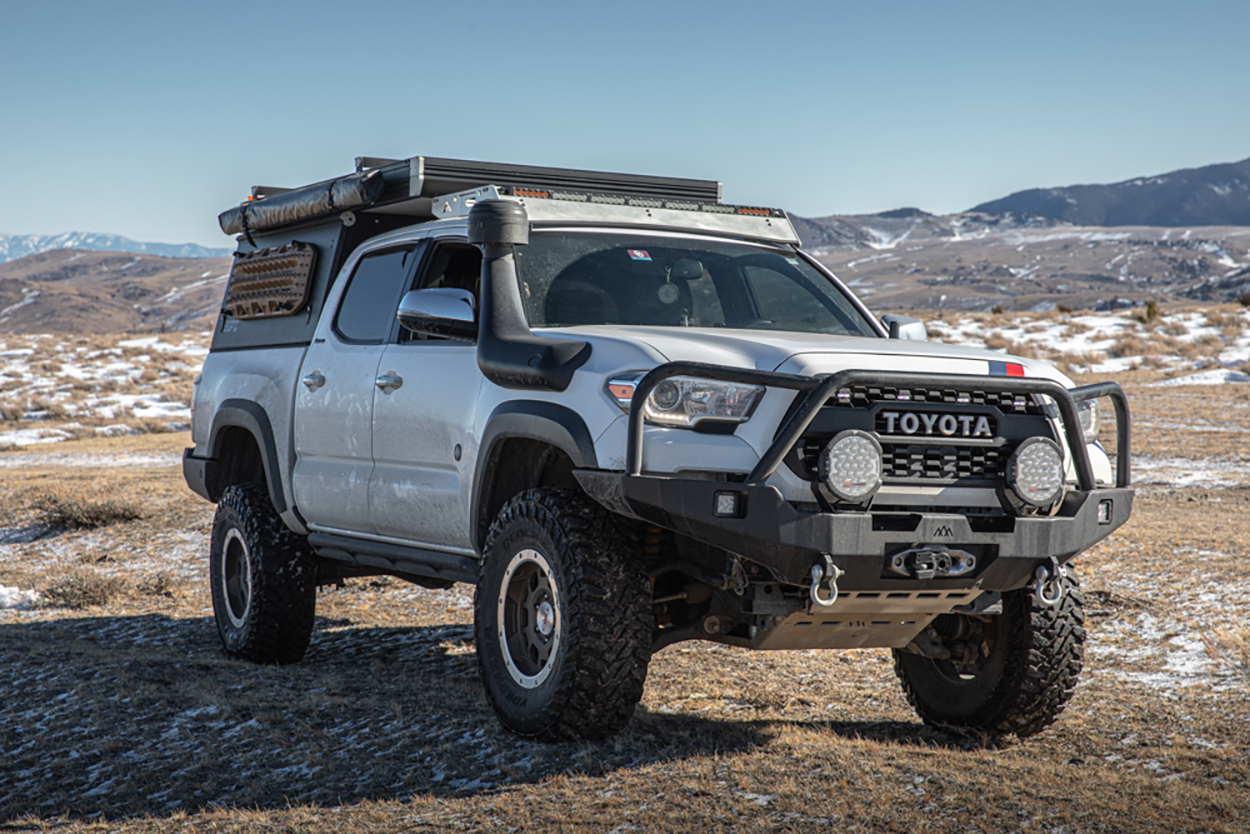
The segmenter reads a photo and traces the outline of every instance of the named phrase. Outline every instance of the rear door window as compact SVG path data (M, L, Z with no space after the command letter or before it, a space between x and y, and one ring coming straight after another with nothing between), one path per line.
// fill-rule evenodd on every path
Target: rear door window
M380 344L388 340L392 332L401 293L409 284L416 257L416 245L369 253L359 261L344 292L334 323L334 331L345 341L360 344Z

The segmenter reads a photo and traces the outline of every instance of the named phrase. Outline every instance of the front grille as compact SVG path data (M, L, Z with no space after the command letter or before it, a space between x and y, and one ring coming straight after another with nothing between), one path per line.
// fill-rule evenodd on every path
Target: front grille
M883 443L883 474L886 479L933 479L954 480L977 479L996 479L1000 472L1000 462L1003 458L998 448L979 446L972 447L907 445Z
M1041 405L1034 397L1007 393L937 389L907 389L862 385L840 389L815 418L797 446L784 459L789 468L807 481L817 480L819 455L827 443L840 431L854 429L870 432L879 439L883 452L883 477L886 484L990 486L1001 481L1006 463L1017 446L1027 437L1038 435L1055 437Z
M844 408L864 408L884 402L895 404L913 403L991 406L1005 413L1039 415L1043 411L1033 397L1008 393L971 390L963 391L952 389L902 389L886 386L855 385L840 389L829 402L829 406Z

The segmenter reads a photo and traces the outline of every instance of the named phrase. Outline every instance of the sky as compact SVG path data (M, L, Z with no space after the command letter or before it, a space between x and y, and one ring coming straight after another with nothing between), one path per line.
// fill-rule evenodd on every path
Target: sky
M398 158L425 155L720 180L726 202L781 207L803 216L867 213L910 205L945 214L1031 187L1106 182L1250 157L1250 3L1243 1L1028 2L736 2L492 2L169 2L0 0L0 234L115 233L142 241L231 246L215 216L244 198L253 184L296 186L351 172L356 155Z

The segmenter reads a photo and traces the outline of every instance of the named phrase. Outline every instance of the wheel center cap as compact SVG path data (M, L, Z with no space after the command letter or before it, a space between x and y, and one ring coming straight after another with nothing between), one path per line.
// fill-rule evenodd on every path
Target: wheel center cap
M545 600L536 606L536 612L535 623L537 631L544 637L550 636L554 629L555 613L553 606Z

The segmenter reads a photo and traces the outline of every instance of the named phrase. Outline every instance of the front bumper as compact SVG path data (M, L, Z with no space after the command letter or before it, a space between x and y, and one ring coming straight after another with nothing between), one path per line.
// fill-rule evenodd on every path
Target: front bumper
M845 573L838 585L845 590L921 590L977 587L983 590L1010 590L1027 584L1039 564L1065 562L1110 534L1130 517L1134 492L1130 487L1130 428L1127 401L1118 384L1102 383L1071 390L1045 379L916 374L847 370L820 379L691 363L670 363L652 371L638 383L632 400L625 473L580 470L576 475L585 490L609 509L685 535L768 567L787 583L807 584L811 567L828 554ZM825 405L842 388L861 383L904 389L934 391L972 389L1050 397L1058 407L1077 480L1053 515L998 516L987 519L944 513L875 513L871 511L803 512L766 482ZM744 483L716 482L642 473L643 402L657 383L676 374L790 389L806 393ZM1095 480L1078 417L1077 401L1100 397L1111 397L1117 421L1116 487L1101 489ZM887 559L896 554L923 546L957 549L976 554L977 569L956 578L902 578L886 569ZM716 515L717 495L735 493L737 510L733 518Z
M1011 528L1004 531L977 531L967 516L941 513L885 514L866 512L813 513L797 510L773 486L740 484L580 470L577 475L584 489L611 510L688 536L766 566L793 584L807 584L811 567L827 553L846 574L837 583L844 591L889 589L911 591L976 586L983 590L1010 590L1027 584L1037 566L1053 557L1060 565L1107 536L1130 517L1134 492L1130 489L1098 489L1086 493L1070 492L1055 516L1023 516L998 520ZM964 550L978 555L978 569L959 578L907 579L888 572L885 564L890 556L924 544ZM736 493L740 518L715 516L717 494ZM1108 520L1099 523L1098 504L1110 501Z

